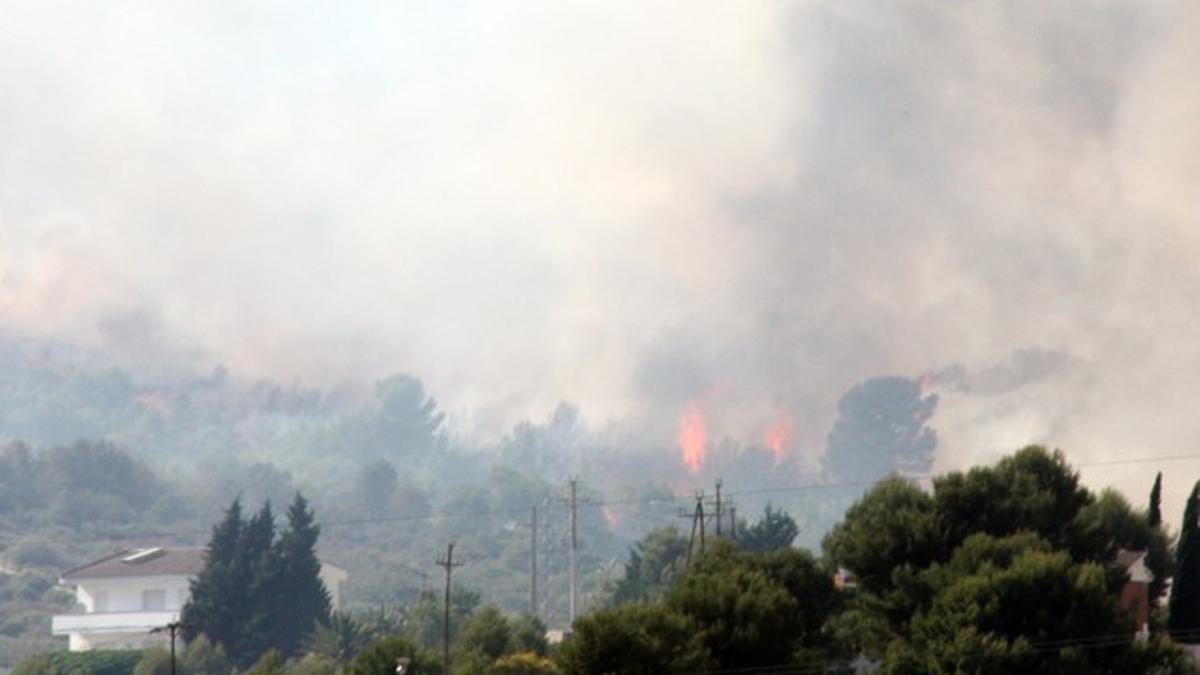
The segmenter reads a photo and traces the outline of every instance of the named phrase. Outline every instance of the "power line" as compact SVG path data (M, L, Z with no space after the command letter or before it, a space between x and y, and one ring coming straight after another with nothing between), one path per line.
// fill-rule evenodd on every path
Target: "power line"
M319 521L317 525L323 528L402 522L423 522L452 519L475 518L528 512L528 506L484 510L417 515L399 514L387 516ZM723 493L727 497L871 487L880 481L853 481L758 487ZM136 533L114 533L81 537L72 536L71 541L77 543L90 543L129 539L161 538L178 539L209 535L211 530L207 528L202 530L164 531ZM671 496L631 499L607 500L576 500L576 507L597 508L608 506L625 506L657 504L682 504L693 499L688 496ZM1200 454L1188 454L1075 463L1069 465L1074 468L1086 468L1159 462L1197 460ZM935 480L941 476L930 474L913 474L900 476L908 480L923 482ZM20 543L62 543L58 539L21 539ZM546 511L571 508L567 504L542 506Z

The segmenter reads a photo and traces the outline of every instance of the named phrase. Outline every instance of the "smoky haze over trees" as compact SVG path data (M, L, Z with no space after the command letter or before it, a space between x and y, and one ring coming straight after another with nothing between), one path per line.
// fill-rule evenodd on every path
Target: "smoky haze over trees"
M795 417L794 451L818 460L840 395L869 376L960 369L965 385L943 395L937 428L963 467L1033 439L1058 444L1088 459L1104 459L1117 447L1150 454L1200 435L1200 423L1185 404L1197 393L1191 298L1200 286L1193 192L1200 98L1189 86L1199 17L1187 3L1018 4L1009 8L950 8L931 0L884 7L860 0L751 6L670 1L653 8L614 9L601 21L580 7L523 1L506 13L490 7L342 7L328 11L204 8L169 0L133 11L121 4L90 4L69 31L52 8L28 4L11 13L0 78L17 96L0 119L5 145L0 171L0 322L10 331L102 350L162 374L181 362L343 394L362 395L389 373L413 373L441 400L458 433L492 441L569 399L595 420L621 420L665 443L689 399L707 397L715 433L750 443L782 412ZM75 378L72 408L125 401L132 384L102 371ZM96 419L82 413L59 421L54 444L106 435ZM295 412L328 403L285 386L271 406ZM123 405L119 431L139 429L140 407ZM0 405L19 418L21 438L44 419ZM1129 494L1150 475L1114 475Z
M885 5L857 0L734 4L675 0L594 10L567 3L343 5L319 12L264 3L233 7L166 1L87 3L65 20L55 4L13 2L0 41L0 83L8 92L0 119L0 482L0 562L18 561L10 596L40 607L70 604L51 588L57 570L123 542L201 543L230 502L287 504L301 488L323 519L322 554L352 557L349 602L409 606L431 592L431 562L449 538L474 556L456 577L508 611L527 604L528 539L538 538L541 616L561 628L565 611L566 476L582 476L580 524L584 606L603 605L633 542L678 520L675 498L724 480L742 520L770 504L794 518L796 545L814 547L870 481L892 474L935 473L983 464L1030 442L1069 448L1087 486L1110 485L1140 501L1157 465L1097 466L1101 461L1184 454L1199 435L1195 300L1200 294L1195 186L1200 183L1200 89L1188 86L1200 57L1200 12L1185 3L1108 2L950 7L934 0ZM46 627L25 614L0 627L0 648L19 651ZM1164 473L1163 532L1168 532L1194 471ZM1067 532L1034 567L1071 573L1086 587L1094 572L1056 557ZM671 570L647 570L636 596L662 593ZM671 617L650 617L673 636L688 627ZM541 508L538 534L528 531L531 506Z

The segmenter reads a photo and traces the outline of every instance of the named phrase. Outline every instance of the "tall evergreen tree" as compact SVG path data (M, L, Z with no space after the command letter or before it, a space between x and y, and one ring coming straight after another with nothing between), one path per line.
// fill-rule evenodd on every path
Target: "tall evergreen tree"
M306 638L318 624L328 622L331 608L330 596L320 577L321 564L316 555L316 545L320 531L306 500L298 492L288 511L288 524L275 546L275 558L278 563L275 591L275 618L272 624L273 645L289 656L299 653Z
M1176 570L1170 593L1168 627L1173 638L1179 642L1200 643L1200 524L1196 521L1200 513L1200 482L1196 482L1186 503L1180 537L1176 549Z
M190 600L182 611L183 634L186 641L191 642L199 635L206 635L212 642L224 646L228 654L236 644L238 635L239 593L239 578L234 563L244 523L239 499L235 499L226 511L222 520L215 526L205 554L205 567L191 583Z
M189 639L202 634L222 647L234 662L245 669L268 650L278 649L286 656L298 655L304 641L319 622L328 622L330 613L330 598L320 578L320 564L315 551L319 530L307 502L298 493L289 510L287 527L277 539L275 519L269 501L250 520L244 520L239 500L235 500L214 530L206 558L206 565L192 585L192 598L184 609L185 635Z
M240 646L237 652L230 651L230 655L241 664L250 665L261 655L273 647L274 628L277 612L279 563L274 546L275 534L275 520L269 501L247 522L240 540L236 557L236 566L245 586L245 608L241 618Z
M1148 515L1148 522L1153 527L1159 527L1162 521L1161 514L1161 489L1162 473L1158 472L1155 479L1150 496Z
M235 499L220 523L215 526L206 554L205 567L191 584L191 598L183 609L184 635L189 641L199 635L206 635L209 640L223 648L230 658L243 666L251 665L258 656L270 646L270 608L273 594L272 581L274 565L272 560L275 532L274 517L268 503L248 521L244 519L239 499Z

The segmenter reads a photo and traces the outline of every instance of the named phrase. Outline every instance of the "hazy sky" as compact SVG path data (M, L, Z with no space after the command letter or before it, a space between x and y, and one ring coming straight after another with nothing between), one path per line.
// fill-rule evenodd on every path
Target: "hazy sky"
M704 399L716 431L749 441L782 410L794 414L803 452L819 454L838 394L871 374L955 371L941 378L942 468L982 461L1030 440L1060 445L1077 461L1200 452L1200 60L1200 6L1193 2L638 2L5 2L0 10L0 322L21 332L65 336L139 358L190 358L244 372L321 385L372 379L397 370L417 373L466 427L491 436L527 414L542 417L560 398L575 401L594 419L674 419L692 397ZM1169 469L1177 493L1200 471L1196 461L1086 474L1145 494L1154 468Z

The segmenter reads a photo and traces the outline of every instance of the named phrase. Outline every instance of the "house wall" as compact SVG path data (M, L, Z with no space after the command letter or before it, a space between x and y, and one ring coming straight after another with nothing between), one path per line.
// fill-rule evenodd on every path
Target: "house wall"
M77 600L84 608L84 614L55 616L53 620L53 634L68 635L70 651L83 651L108 648L139 648L164 642L164 636L149 634L149 630L178 619L178 614L190 597L190 575L157 575L150 576L110 577L74 580ZM347 577L346 571L332 565L322 564L320 576L330 594L333 608L340 608L340 590Z
M1118 606L1127 611L1134 620L1136 630L1140 632L1148 628L1149 612L1149 604L1148 587L1147 583L1130 581L1126 583L1118 600Z
M184 575L162 576L116 577L97 579L77 579L76 597L87 613L106 612L131 612L147 610L179 610L186 602L190 594L189 577ZM162 606L147 605L147 601L155 602L158 598L153 594L147 595L146 591L162 591Z
M341 587L348 577L348 573L343 569L327 563L322 563L319 575L321 580L330 596L332 609L340 609L341 605Z

